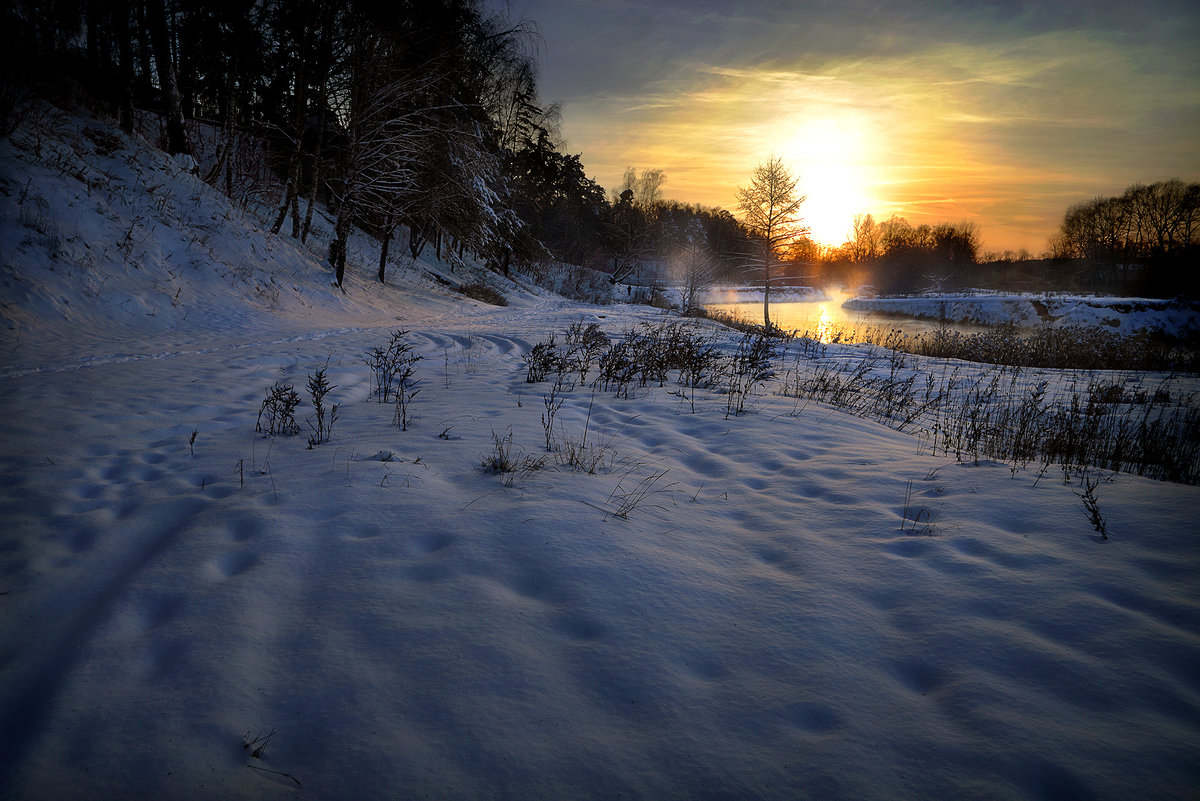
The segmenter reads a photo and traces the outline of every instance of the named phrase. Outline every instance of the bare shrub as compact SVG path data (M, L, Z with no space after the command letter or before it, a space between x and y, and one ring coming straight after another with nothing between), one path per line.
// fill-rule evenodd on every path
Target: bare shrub
M773 376L772 362L776 355L775 343L766 333L745 333L737 346L737 350L728 362L726 368L726 417L737 416L745 412L746 401L752 394L757 386Z
M581 318L570 325L564 340L566 351L562 358L563 367L578 371L580 384L585 384L591 367L610 344L610 340L597 323L590 323L585 327Z
M1075 492L1080 498L1088 521L1104 540L1108 540L1107 529L1107 523L1100 511L1095 492L1101 482L1100 478L1086 472L1081 477L1081 490Z
M560 394L564 386L561 374L548 395L543 395L544 409L541 418L545 439L545 448L547 452L553 451L553 435L555 424L555 416L565 400Z
M295 390L293 385L276 382L272 387L268 388L266 396L262 402L256 424L256 431L268 437L278 436L294 436L300 432L300 428L295 419L295 412L301 402L301 397Z
M387 403L402 385L407 385L411 383L416 364L422 357L414 352L411 344L404 341L407 331L399 329L391 333L388 346L371 348L363 359L372 372L372 387L371 394L381 403Z
M325 405L325 397L335 386L329 384L325 374L325 368L321 368L308 377L307 386L315 412L316 420L315 426L311 419L306 420L312 432L309 438L309 449L329 441L334 423L338 420L340 404L334 404L330 407Z
M501 293L488 285L478 282L464 285L459 288L460 293L475 300L495 306L508 306L508 299Z
M562 360L558 353L555 339L552 334L548 341L535 344L529 353L525 354L523 358L527 366L526 383L538 383L545 380L550 373L560 371Z

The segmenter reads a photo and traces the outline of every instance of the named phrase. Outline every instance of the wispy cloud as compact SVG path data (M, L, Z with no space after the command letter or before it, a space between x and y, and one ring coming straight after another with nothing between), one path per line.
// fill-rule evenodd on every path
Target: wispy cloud
M668 175L667 194L682 200L732 207L737 185L745 182L754 164L773 151L784 155L807 184L809 215L827 215L823 230L836 232L836 216L862 211L902 214L914 222L963 217L978 219L990 246L1041 248L1072 200L1119 190L1131 181L1200 177L1200 49L1193 46L1200 31L1200 12L1170 0L1157 0L1144 14L1112 13L1092 3L1072 2L1069 10L1016 0L987 8L935 2L746 3L729 13L721 3L693 2L691 15L673 0L653 6L628 5L637 27L616 29L619 17L607 3L566 3L588 23L585 58L608 61L612 69L570 86L563 128L569 144L603 185L615 185L627 165L662 168Z

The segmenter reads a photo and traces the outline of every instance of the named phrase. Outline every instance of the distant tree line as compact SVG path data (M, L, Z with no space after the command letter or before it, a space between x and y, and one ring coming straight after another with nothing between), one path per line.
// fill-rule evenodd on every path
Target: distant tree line
M1200 184L1173 179L1152 184L1134 184L1118 197L1099 197L1070 206L1044 257L1035 258L1028 252L981 253L981 232L974 222L912 225L900 216L879 223L869 213L855 216L851 236L842 246L817 254L812 248L794 247L820 276L816 282L852 286L871 284L883 293L905 293L981 287L1026 291L1057 290L1091 291L1162 297L1200 296Z
M826 254L823 273L827 281L874 285L882 292L938 291L965 285L976 272L981 246L981 233L977 224L970 221L912 225L905 218L894 215L883 222L877 222L871 214L855 215L850 238L840 247Z
M1200 183L1185 183L1178 178L1151 184L1133 184L1118 196L1096 198L1075 204L1066 211L1058 233L1050 241L1051 256L1060 260L1076 260L1082 279L1098 288L1113 288L1165 295L1200 293L1197 263L1200 258Z
M721 279L736 280L748 269L747 255L752 249L752 238L746 226L727 210L710 208L663 199L663 189L668 177L660 169L645 169L639 174L633 166L624 172L622 185L613 191L610 201L611 214L605 225L614 280L636 280L647 273L656 279L683 283L681 275L688 272L695 280L695 257L701 253L709 265L710 282Z
M136 110L154 110L162 116L162 147L172 154L193 155L187 122L201 120L222 132L215 163L205 168L206 181L234 195L234 161L240 142L251 136L269 143L270 166L282 184L272 230L307 240L318 200L324 202L335 220L329 259L339 283L345 278L347 237L358 227L380 241L379 280L384 279L390 244L399 231L414 259L430 246L440 255L470 253L504 273L513 262L561 261L616 270L615 278L628 277L631 264L678 261L678 252L701 241L724 269L733 270L747 235L731 214L663 201L661 170L632 171L611 199L587 173L578 155L564 154L557 132L558 110L539 101L534 26L489 11L481 0L397 0L384 4L362 0L254 0L238 3L206 3L199 0L15 0L2 12L0 118L11 120L25 90L78 97L112 115L126 131L133 131Z

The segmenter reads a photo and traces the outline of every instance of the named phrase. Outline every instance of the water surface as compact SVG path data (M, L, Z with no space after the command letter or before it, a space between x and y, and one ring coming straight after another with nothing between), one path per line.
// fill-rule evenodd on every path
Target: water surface
M772 322L781 329L797 332L827 343L840 333L843 341L856 331L863 332L868 329L900 329L904 334L914 335L935 330L941 326L937 321L922 320L907 316L843 309L842 304L848 296L840 295L826 299L818 300L771 302L769 308ZM763 307L760 300L756 302L705 303L706 309L732 314L751 322L762 323ZM977 325L950 323L949 328L964 332L976 332L982 329Z

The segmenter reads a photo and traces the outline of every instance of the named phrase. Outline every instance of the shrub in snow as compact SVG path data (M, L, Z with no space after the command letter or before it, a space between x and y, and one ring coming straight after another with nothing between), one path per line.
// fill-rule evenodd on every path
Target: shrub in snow
M414 353L411 345L403 340L408 331L398 329L391 334L387 347L377 347L370 349L363 361L372 369L372 393L380 403L386 403L405 386L411 383L415 365L422 357Z
M301 402L301 398L292 385L287 385L277 382L269 388L261 405L255 430L265 436L294 436L300 432L300 428L295 418L295 412Z
M412 379L411 366L406 372L402 374L397 386L395 410L392 424L406 432L413 419L410 410L411 402L419 391Z
M549 373L560 369L561 359L557 352L555 339L552 334L549 341L535 344L531 351L523 357L527 367L527 374L526 379L527 383L537 383L545 380Z
M512 487L518 477L523 477L542 468L545 463L545 458L536 458L522 453L516 457L512 455L513 435L510 427L507 434L502 436L492 431L493 449L481 455L481 467L487 472L502 476L504 487Z
M599 359L599 381L606 391L611 391L618 397L628 398L630 389L639 371L639 363L637 357L637 342L635 337L629 336L624 340L617 342Z
M508 306L507 298L500 292L485 284L477 282L464 285L458 289L462 294L473 299L495 306Z
M610 344L609 338L596 323L589 324L585 327L581 318L570 325L565 340L567 352L563 359L566 366L579 371L581 384L585 383L590 367Z
M1100 511L1095 493L1101 479L1085 471L1080 478L1082 490L1075 493L1081 498L1085 514L1089 522L1104 540L1108 540L1106 520Z
M757 385L772 377L772 362L776 355L775 343L767 334L761 333L748 333L743 336L734 355L728 363L726 375L727 387L726 417L741 415L745 410L745 404Z
M339 404L335 404L331 407L327 407L324 402L325 397L334 386L330 385L323 368L317 370L315 374L309 376L307 386L315 412L316 424L314 425L311 418L306 421L314 433L309 438L309 449L326 442L330 438L332 428L338 417L339 409Z

